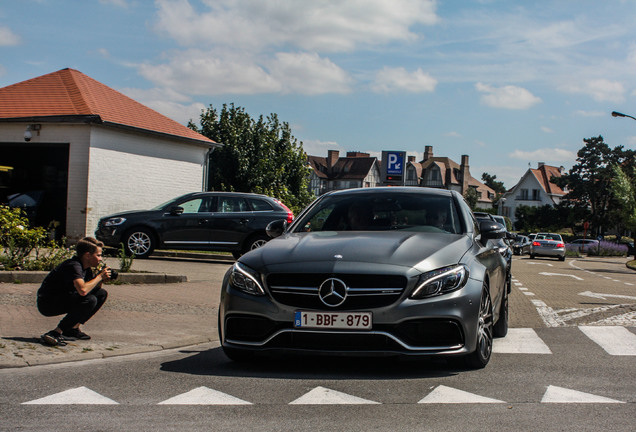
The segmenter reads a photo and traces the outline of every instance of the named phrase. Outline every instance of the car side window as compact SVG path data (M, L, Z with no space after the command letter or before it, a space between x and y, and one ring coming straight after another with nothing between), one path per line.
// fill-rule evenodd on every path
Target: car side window
M200 208L203 201L202 197L197 199L189 200L178 205L184 209L183 214L187 214L198 213Z
M249 199L249 203L250 203L253 210L254 211L272 211L273 209L272 205L268 202L264 200L258 199Z
M233 212L250 211L250 210L246 201L244 198L236 197L220 197L219 202L218 211L224 213Z

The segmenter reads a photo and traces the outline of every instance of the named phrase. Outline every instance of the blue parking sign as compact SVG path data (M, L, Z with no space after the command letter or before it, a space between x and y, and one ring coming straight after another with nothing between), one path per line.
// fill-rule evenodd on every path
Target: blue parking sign
M403 175L404 167L404 152L387 152L386 163L386 173L389 175Z

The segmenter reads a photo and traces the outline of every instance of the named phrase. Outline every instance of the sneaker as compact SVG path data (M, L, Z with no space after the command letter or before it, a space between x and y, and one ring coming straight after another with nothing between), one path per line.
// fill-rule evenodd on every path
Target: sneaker
M77 328L72 328L68 330L67 330L62 333L64 337L67 337L82 340L90 340L91 338L89 335L83 332Z
M50 346L66 346L67 344L64 339L62 335L54 330L52 330L41 336L42 342Z

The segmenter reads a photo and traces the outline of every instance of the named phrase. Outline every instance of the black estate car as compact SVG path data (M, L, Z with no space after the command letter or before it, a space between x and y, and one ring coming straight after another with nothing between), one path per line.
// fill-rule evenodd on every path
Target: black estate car
M505 337L508 326L508 309L507 264L494 240L504 238L507 232L501 225L490 220L478 223L462 196L455 191L417 187L385 187L341 190L322 195L289 226L283 221L273 221L267 231L274 239L262 247L240 257L224 276L219 309L219 334L222 348L231 359L242 360L267 352L352 355L377 355L464 356L470 367L483 368L490 359L494 337Z
M294 217L293 212L277 199L263 195L244 193L222 192L196 192L177 197L150 210L142 211L129 211L106 216L100 220L96 232L96 238L107 246L116 247L123 243L127 252L133 254L138 258L146 258L156 249L202 250L231 252L236 258L248 251L261 246L269 240L265 230L270 221L284 219L290 224Z

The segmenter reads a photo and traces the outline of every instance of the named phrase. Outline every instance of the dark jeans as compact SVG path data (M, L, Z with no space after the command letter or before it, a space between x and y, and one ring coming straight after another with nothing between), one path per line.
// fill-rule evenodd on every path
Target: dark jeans
M67 296L51 297L38 296L37 302L37 306L40 313L45 316L54 316L66 314L57 326L64 331L69 330L79 323L84 324L98 311L105 302L108 294L102 287L94 289L85 296L82 296L75 292Z

